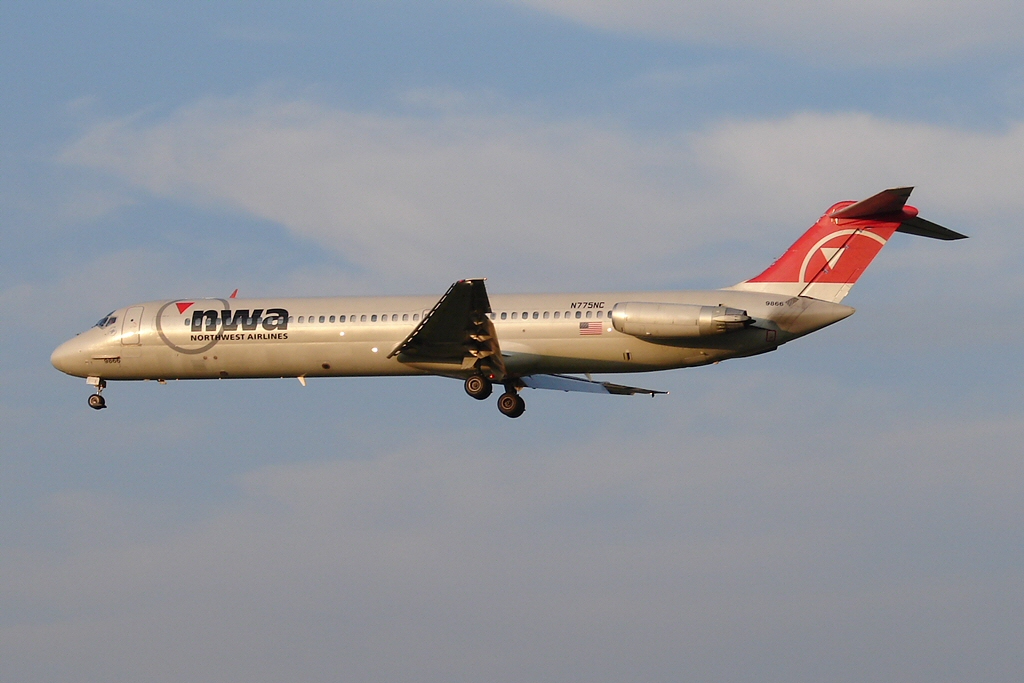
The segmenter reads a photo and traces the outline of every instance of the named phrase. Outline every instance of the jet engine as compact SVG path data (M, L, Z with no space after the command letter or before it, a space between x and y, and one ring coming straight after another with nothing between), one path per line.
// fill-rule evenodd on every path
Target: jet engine
M634 336L664 339L687 338L721 334L749 326L753 321L745 311L721 306L707 306L684 304L627 302L615 304L611 314L613 327L620 332Z

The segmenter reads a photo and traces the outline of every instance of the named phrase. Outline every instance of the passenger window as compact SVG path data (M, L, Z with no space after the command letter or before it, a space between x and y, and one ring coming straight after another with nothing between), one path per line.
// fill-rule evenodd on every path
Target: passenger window
M503 321L504 320L507 318L507 313L505 312L501 312L500 317Z
M371 322L376 322L378 318L379 317L375 314L374 314L372 315L371 316Z
M419 314L417 313L415 314L413 314L413 321L415 321L419 320Z
M366 322L367 318L368 317L364 314L360 316L360 322ZM375 319L375 316L374 317Z
M191 322L191 320L187 318L186 318L184 322L186 326L190 326Z
M289 316L288 318L288 322L291 323L295 322L294 321L294 316Z
M324 323L326 320L325 316L321 316L323 315L319 316L319 321L320 323Z
M522 318L525 319L529 318L528 317L528 312L523 312L522 314Z
M299 316L298 321L299 323L303 323L304 321L304 316Z
M403 322L409 320L409 314L405 313L407 314L403 314L402 317Z
M548 311L545 311L543 314L543 319L549 319L549 315L550 315Z
M555 311L553 315L553 316L555 319L559 319L560 317L560 313L559 311Z
M517 319L518 315L518 313L516 312L512 312L511 317L513 320Z
M341 323L347 322L346 321L346 317L345 315L341 315L338 317L338 321Z
M589 319L590 318L592 317L592 312L593 311L589 310L587 312L586 310L586 315L585 317Z
M602 318L603 316L603 311L599 310L598 309L596 317L598 318Z
M570 318L571 316L571 315L570 311L566 311L564 314L564 318Z
M582 317L582 312L578 310L575 313L575 318L579 319L580 318Z
M397 322L398 320L398 314L393 314L392 316L392 320L393 322Z
M539 313L536 311L534 311L532 315L532 318L535 319L535 320L539 318Z
M331 315L329 319L330 324L331 323L333 323L336 321L336 317L333 315Z

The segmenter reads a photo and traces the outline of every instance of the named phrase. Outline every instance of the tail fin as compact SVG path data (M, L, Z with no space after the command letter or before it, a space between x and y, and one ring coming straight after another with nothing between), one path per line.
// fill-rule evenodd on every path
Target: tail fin
M906 204L913 187L904 187L885 190L860 202L840 202L832 207L772 265L758 276L727 289L805 296L835 303L842 301L867 267L895 232L901 232L945 240L962 239L966 236L920 218L917 209Z

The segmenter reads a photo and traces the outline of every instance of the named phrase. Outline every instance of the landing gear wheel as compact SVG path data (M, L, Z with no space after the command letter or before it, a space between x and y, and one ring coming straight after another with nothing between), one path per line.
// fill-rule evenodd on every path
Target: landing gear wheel
M467 394L477 400L483 400L489 397L492 392L492 383L487 379L479 375L472 375L466 379L464 387Z
M525 410L525 401L517 393L511 392L506 392L501 395L498 400L498 408L501 413L511 418L516 418L522 415Z
M90 407L96 410L100 410L106 408L105 400L99 393L91 395L88 399L88 403Z

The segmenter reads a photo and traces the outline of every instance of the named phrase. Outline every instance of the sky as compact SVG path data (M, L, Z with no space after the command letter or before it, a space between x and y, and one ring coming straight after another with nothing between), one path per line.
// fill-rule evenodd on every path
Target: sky
M781 681L1019 682L1024 666L1024 417L1021 290L1024 286L1024 5L1008 1L710 2L539 0L347 3L65 2L0 2L0 387L0 677L4 682L125 681ZM654 399L527 391L527 414L511 421L442 377L110 384L105 412L87 408L88 386L51 368L51 350L116 307L165 297L441 294L456 278L486 276L490 292L723 288L759 273L831 205L907 184L922 216L971 237L953 244L897 235L846 299L857 315L762 357L616 380L671 391Z

